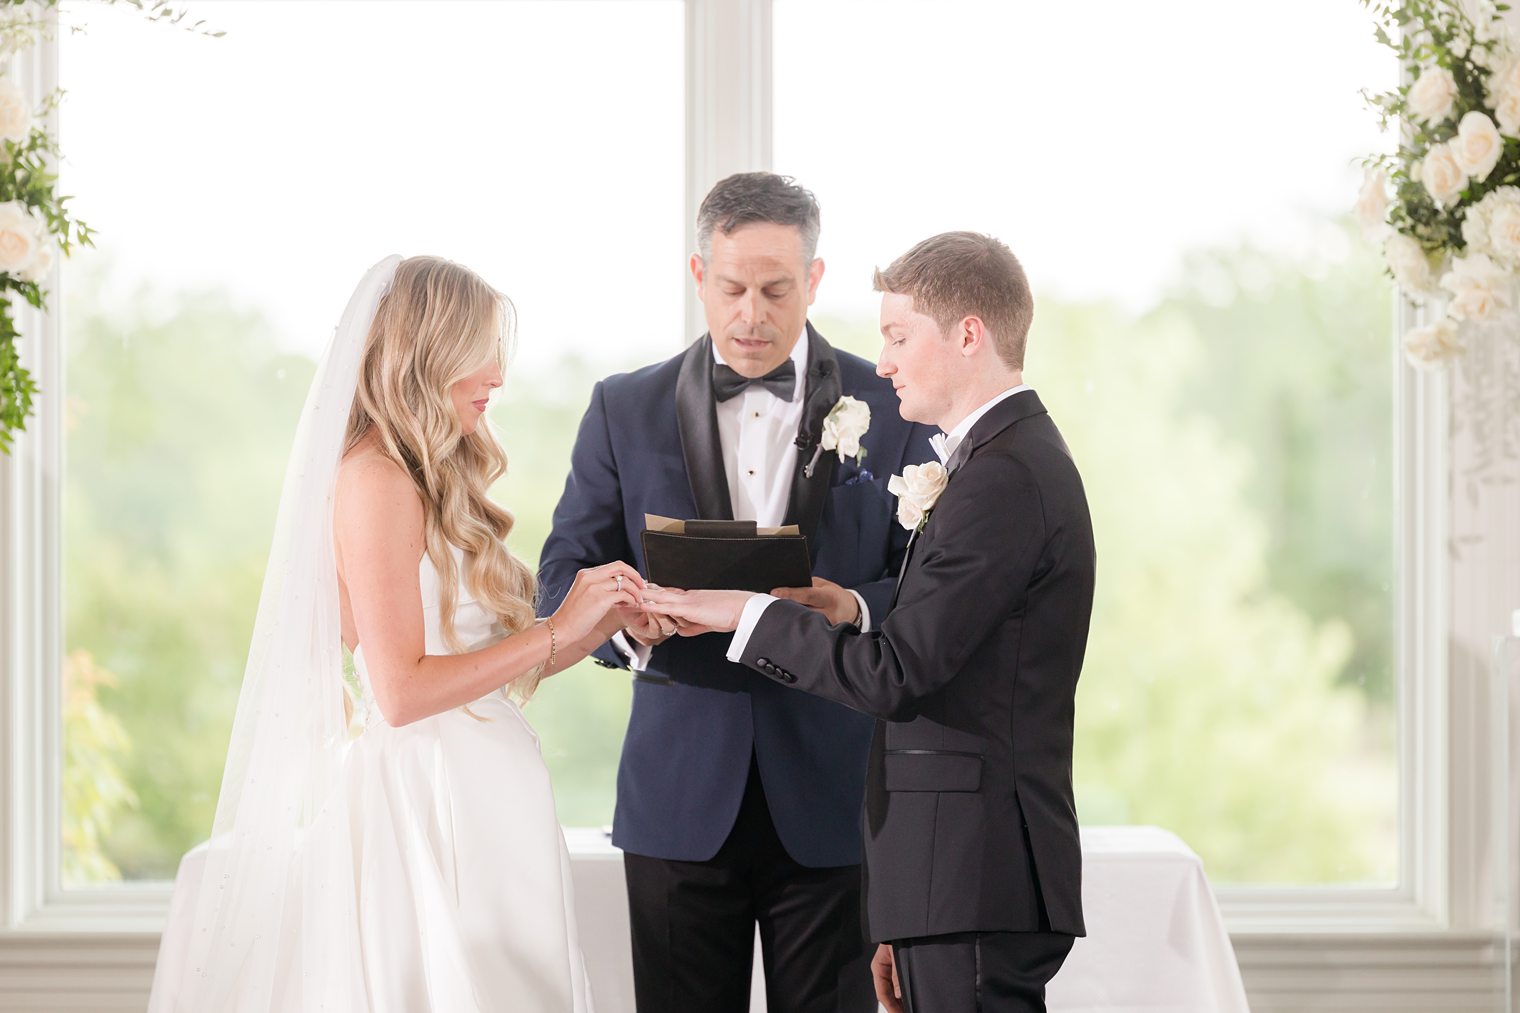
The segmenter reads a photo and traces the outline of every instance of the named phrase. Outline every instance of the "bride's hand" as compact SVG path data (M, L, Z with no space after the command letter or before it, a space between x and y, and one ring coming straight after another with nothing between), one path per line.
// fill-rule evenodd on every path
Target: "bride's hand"
M579 571L566 598L553 615L556 631L566 642L580 642L599 632L604 620L614 617L619 606L637 609L645 583L636 570L626 562L615 561L604 565ZM615 629L621 626L620 618Z
M745 606L754 596L752 592L705 590L684 591L658 587L646 587L642 593L643 601L642 608L647 613L663 615L678 621L678 632L684 637L709 632L729 632L736 629Z

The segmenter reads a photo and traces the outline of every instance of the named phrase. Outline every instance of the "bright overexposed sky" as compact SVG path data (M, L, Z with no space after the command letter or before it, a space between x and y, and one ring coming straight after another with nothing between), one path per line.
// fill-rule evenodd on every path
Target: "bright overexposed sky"
M680 0L187 0L189 10L228 34L209 40L97 4L66 3L65 19L88 28L62 41L64 184L123 281L145 280L162 289L216 284L269 314L291 346L318 353L358 275L386 252L436 252L467 263L512 297L520 310L519 361L546 366L568 350L618 363L672 353L684 343L683 152L683 18ZM1386 143L1358 92L1393 85L1394 57L1371 40L1371 16L1351 0L1156 0L1053 4L1039 0L775 0L775 165L816 192L824 209L822 313L874 315L870 273L920 238L952 227L991 231L1023 258L1038 295L1113 300L1141 309L1177 278L1184 250L1248 240L1310 257L1337 254L1320 222L1350 207L1360 177L1351 160Z

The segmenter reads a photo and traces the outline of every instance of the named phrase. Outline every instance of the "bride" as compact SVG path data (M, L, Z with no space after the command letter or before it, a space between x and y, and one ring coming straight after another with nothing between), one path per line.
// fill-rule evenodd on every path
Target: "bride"
M562 607L542 623L534 621L535 576L503 543L513 518L486 495L506 458L483 417L492 391L501 385L511 303L466 268L442 259L389 257L367 272L350 301L307 397L289 466L203 876L189 916L188 953L160 961L150 1011L371 1011L381 1013L591 1010L587 981L577 942L567 855L536 736L518 707L540 679L575 663L636 616L638 573L621 561L580 572ZM344 680L343 646L352 650L354 680Z

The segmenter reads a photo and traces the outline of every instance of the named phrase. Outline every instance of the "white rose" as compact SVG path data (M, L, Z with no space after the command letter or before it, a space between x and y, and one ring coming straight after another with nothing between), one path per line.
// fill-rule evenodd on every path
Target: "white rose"
M945 466L937 461L930 461L916 467L910 466L904 469L904 478L908 494L921 501L932 501L944 487L948 479L948 472Z
M837 451L841 462L852 457L859 461L865 454L860 441L870 428L870 408L866 403L850 396L844 396L838 400L825 419L820 442L824 450Z
M1462 354L1463 347L1458 335L1458 324L1447 317L1431 325L1414 329L1407 333L1404 342L1404 349L1407 361L1416 368L1424 370L1433 370Z
M897 519L901 526L909 530L914 530L923 522L925 511L911 499L904 497L899 499L897 510Z
M1448 313L1460 320L1488 321L1512 305L1512 276L1484 253L1454 260L1452 270L1441 277L1440 285L1452 294Z
M1451 153L1458 166L1473 179L1481 181L1491 173L1503 150L1503 141L1493 123L1485 113L1474 110L1465 114L1459 123L1457 136L1450 142Z
M1396 282L1406 293L1431 293L1437 289L1429 257L1422 247L1411 237L1398 233L1394 233L1385 240L1383 252Z
M54 245L44 239L38 246L35 257L31 266L21 271L22 280L39 284L46 280L51 269L55 258Z
M1520 91L1520 60L1513 52L1507 52L1493 61L1494 70L1486 77L1486 92L1492 96L1508 91Z
M899 498L898 511L898 521L906 528L914 530L934 506L948 481L948 472L944 465L935 460L924 464L906 466L901 476L895 475L889 479L888 491Z
M0 271L20 276L32 267L41 244L41 231L37 223L25 206L16 201L0 202Z
M1495 115L1501 134L1513 137L1520 137L1520 89L1506 89L1496 94Z
M32 127L32 116L30 105L22 91L8 78L0 77L0 139L11 141L19 144L25 142L30 135Z
M1450 115L1457 93L1456 83L1450 71L1439 67L1432 67L1424 71L1411 88L1408 97L1409 110L1419 119L1432 123L1441 121Z
M1434 201L1444 206L1455 202L1467 184L1466 175L1453 156L1449 146L1443 143L1433 146L1419 165L1418 177Z
M1486 248L1495 255L1512 262L1520 262L1520 204L1506 203L1496 208L1486 224Z
M1364 232L1370 238L1376 238L1387 231L1386 216L1389 200L1387 193L1386 174L1380 169L1369 168L1364 175L1364 182L1354 208L1354 213Z

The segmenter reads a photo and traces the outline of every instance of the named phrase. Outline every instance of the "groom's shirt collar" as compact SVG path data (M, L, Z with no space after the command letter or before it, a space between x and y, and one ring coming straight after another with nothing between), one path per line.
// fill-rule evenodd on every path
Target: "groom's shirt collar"
M807 328L805 323L803 330L790 355L796 374L793 398L793 403L801 405L806 380L809 346L809 337ZM711 344L714 361L719 364L729 365L719 351L717 341L713 340Z
M941 463L945 463L979 420L996 405L1016 394L1033 389L1029 384L1022 384L1003 391L986 402L972 412L958 424L947 434L940 434L930 439L931 444Z

